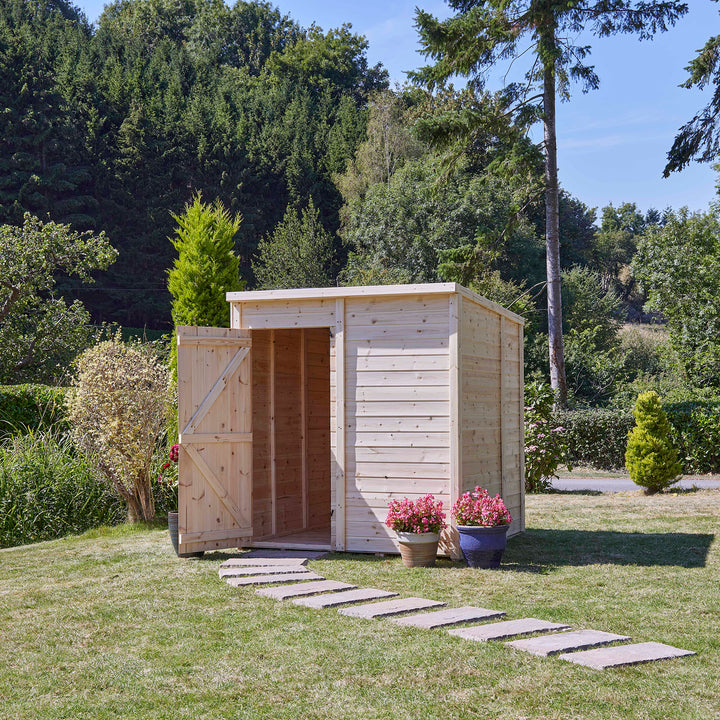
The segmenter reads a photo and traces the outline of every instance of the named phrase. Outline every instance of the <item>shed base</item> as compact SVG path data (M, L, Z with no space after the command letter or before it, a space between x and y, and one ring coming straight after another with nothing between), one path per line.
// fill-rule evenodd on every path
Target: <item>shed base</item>
M311 530L298 532L279 537L275 537L271 539L254 541L246 547L269 549L298 550L331 550L330 528L324 530Z

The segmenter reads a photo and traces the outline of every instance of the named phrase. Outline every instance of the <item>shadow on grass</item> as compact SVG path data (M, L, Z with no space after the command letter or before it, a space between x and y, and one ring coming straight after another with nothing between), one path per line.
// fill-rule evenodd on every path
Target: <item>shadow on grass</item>
M508 571L545 573L557 567L605 564L650 566L675 566L687 568L705 567L709 549L714 539L713 534L665 533L635 533L604 531L529 529L524 533L509 540L501 568Z

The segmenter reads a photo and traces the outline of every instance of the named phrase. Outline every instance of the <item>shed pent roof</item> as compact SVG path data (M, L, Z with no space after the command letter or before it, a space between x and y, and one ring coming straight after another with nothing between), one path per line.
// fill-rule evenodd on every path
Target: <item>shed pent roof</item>
M495 313L503 316L519 324L524 325L523 317L457 283L434 283L395 285L363 286L312 288L286 289L259 291L226 292L226 301L231 302L255 302L320 299L334 299L364 297L396 297L406 295L431 294L459 294Z

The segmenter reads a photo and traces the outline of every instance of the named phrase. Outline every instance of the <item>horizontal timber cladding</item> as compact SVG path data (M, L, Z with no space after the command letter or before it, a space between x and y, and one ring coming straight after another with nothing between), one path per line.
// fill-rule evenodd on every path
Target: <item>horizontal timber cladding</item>
M462 476L459 492L470 490L477 485L484 487L492 495L501 494L513 518L510 535L524 531L523 380L522 367L522 325L509 319L506 315L493 313L463 297L461 316L459 350L460 424L461 428L460 449Z
M401 298L345 298L345 378L346 548L352 551L397 552L395 535L384 523L389 499L406 497L415 498L431 493L449 506L450 468L448 345L448 296L409 295Z
M232 313L233 325L238 321L240 327L252 329L282 329L316 327L329 327L335 325L335 300L323 299L311 300L271 300L260 302L237 302L233 303Z

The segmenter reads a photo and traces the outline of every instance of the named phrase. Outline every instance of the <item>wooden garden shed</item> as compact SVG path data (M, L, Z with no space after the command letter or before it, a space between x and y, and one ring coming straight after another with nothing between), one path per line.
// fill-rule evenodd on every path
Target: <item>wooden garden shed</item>
M455 283L304 289L228 293L232 328L181 327L178 331L178 360L180 451L179 531L180 553L232 547L319 549L358 552L397 552L394 533L384 525L389 499L434 494L448 511L460 493L479 485L502 495L514 519L509 535L524 531L523 390L523 318ZM460 557L456 534L451 527L443 536L439 552Z

